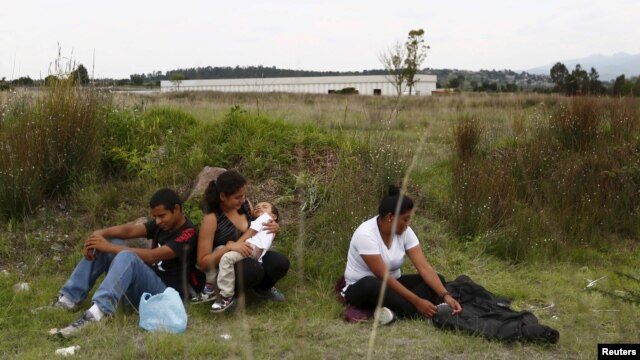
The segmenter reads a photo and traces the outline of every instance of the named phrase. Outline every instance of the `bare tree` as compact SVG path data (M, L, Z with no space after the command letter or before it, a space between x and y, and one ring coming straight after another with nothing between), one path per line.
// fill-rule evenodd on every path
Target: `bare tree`
M384 67L388 74L387 79L393 85L397 92L397 96L401 96L403 92L403 87L406 78L405 65L407 59L406 54L406 50L403 44L396 42L396 44L380 54L379 59L381 63Z
M424 41L424 29L412 30L408 33L407 41L403 44L398 42L388 50L379 55L379 59L382 64L389 75L388 79L394 86L397 92L398 96L402 95L404 87L408 87L410 96L413 92L413 88L417 82L415 76L419 68L426 57L427 52L430 48Z

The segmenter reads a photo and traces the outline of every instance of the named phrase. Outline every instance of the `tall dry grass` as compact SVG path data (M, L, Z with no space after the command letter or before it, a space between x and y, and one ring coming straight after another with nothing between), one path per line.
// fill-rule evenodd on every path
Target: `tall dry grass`
M6 217L20 217L35 208L46 198L66 193L75 181L95 169L98 165L100 152L100 140L103 124L99 111L103 97L91 88L80 88L68 79L62 79L38 92L15 92L4 97L0 106L0 204L0 215Z
M480 124L462 121L458 124L454 133L457 158L454 169L453 189L452 226L461 235L474 237L489 233L490 247L499 255L516 260L539 256L566 256L569 248L605 246L613 238L638 238L640 231L637 220L640 213L640 148L638 128L640 103L614 99L576 98L541 111L543 119L527 138L501 142L501 146L497 148L485 143L483 151L470 151L478 147L477 138L468 134L480 133Z

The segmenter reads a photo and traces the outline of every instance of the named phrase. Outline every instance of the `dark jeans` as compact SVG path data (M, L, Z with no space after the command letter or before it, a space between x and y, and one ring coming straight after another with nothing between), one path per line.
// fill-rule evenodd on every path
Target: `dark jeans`
M264 291L268 290L287 274L290 265L289 261L285 255L272 251L267 251L262 258L262 264L252 258L246 258L235 264L236 280L236 293L244 292L245 288L252 288L259 291Z
M361 279L348 287L345 295L345 299L347 303L356 307L364 309L374 309L377 304L382 284L382 280L373 276L369 276ZM435 305L439 304L441 301L440 297L428 286L418 274L403 275L397 279L402 285L418 296L431 302ZM401 317L408 317L422 315L416 310L415 306L401 296L387 285L382 306L389 308ZM438 275L443 284L445 284L444 276Z

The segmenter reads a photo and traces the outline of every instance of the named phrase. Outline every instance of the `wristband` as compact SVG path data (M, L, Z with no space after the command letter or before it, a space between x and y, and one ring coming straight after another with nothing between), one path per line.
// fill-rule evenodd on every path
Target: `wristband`
M448 295L451 296L451 294L447 291L443 292L440 296L443 300L444 298L444 297Z

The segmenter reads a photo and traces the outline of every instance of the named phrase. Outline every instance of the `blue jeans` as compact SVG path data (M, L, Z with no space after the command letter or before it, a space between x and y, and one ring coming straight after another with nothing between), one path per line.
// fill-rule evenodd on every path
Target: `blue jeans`
M106 273L104 280L93 296L92 302L98 306L102 312L108 315L113 315L119 302L124 296L126 301L137 308L141 297L145 291L153 295L163 292L167 287L154 271L133 252L128 250L115 254L98 252L94 261L82 258L65 284L59 292L75 303L80 303L85 299L97 280L102 274ZM124 241L117 239L110 239L112 243L124 245Z

